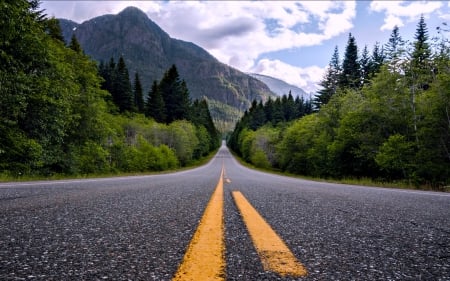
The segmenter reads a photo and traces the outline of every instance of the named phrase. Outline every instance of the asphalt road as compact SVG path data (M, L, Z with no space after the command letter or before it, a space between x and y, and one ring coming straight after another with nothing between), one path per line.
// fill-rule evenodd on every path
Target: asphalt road
M450 194L442 193L398 190L320 183L266 174L248 169L238 164L223 147L208 165L188 171L164 175L64 181L15 183L0 183L0 280L171 280L181 261L219 179L223 164L225 168L225 177L232 181L224 186L226 280L450 280ZM306 278L283 278L273 273L264 271L259 258L231 195L234 190L240 191L274 229L309 272Z

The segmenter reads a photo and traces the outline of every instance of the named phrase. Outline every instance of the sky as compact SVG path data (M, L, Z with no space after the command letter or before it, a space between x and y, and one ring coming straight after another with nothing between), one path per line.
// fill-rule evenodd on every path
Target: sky
M370 52L376 42L384 45L388 40L394 26L398 25L401 37L410 42L414 40L414 34L421 15L425 18L430 37L437 36L436 28L446 22L450 23L450 2L444 1L287 1L56 1L41 1L41 7L48 16L69 19L79 23L104 14L116 14L129 6L138 7L173 38L196 43L222 62L242 71L267 75L284 80L311 93L315 93L329 63L336 45L342 59L350 32L355 38L360 52L366 44Z

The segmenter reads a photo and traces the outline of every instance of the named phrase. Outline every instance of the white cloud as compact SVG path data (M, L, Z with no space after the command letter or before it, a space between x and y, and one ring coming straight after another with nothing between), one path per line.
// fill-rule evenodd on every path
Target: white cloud
M385 14L384 25L380 26L380 30L392 30L394 27L396 25L400 27L404 25L406 20L407 23L414 21L417 21L421 15L427 16L439 10L442 6L442 2L436 1L372 1L370 7L371 10L377 12L382 12Z
M280 79L290 84L294 85L303 89L308 93L315 93L317 90L317 85L323 78L326 68L322 68L317 66L312 66L304 68L296 67L293 66L278 60L261 59L250 71L256 73L266 75Z

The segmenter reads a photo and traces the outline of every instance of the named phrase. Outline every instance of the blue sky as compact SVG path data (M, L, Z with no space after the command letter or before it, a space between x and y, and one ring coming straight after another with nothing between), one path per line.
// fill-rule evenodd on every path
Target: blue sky
M349 32L355 37L360 51L367 45L370 52L375 42L386 43L394 26L399 26L401 38L412 41L417 24L421 15L425 17L430 37L437 35L435 28L445 22L450 23L450 4L446 1L42 1L41 6L49 16L70 19L80 23L84 21L103 14L116 14L128 6L134 6L143 10L146 14L172 37L192 42L204 48L221 61L245 72L253 72L279 78L300 87L309 92L315 92L333 52L335 46L338 46L341 57L343 56Z

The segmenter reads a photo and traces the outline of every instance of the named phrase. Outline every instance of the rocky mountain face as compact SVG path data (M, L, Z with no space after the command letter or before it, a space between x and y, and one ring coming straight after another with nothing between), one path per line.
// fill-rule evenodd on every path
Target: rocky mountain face
M192 98L205 98L210 101L211 113L221 130L232 129L234 122L244 110L248 109L254 99L264 101L275 94L263 82L251 76L239 71L220 62L199 46L189 42L173 39L156 24L148 18L145 13L135 7L129 7L116 15L106 15L94 18L79 24L68 20L60 19L61 27L65 38L68 43L74 33L85 53L98 61L108 62L112 56L117 63L119 57L123 55L132 79L135 72L139 72L145 92L149 90L153 81L161 79L165 71L169 69L172 64L176 65L181 78L186 80Z
M253 73L249 73L249 75L261 81L267 85L271 91L280 96L287 95L290 91L294 98L297 96L302 97L304 98L302 99L309 100L311 95L307 93L302 89L296 86L286 83L286 82L276 78L269 76L258 74Z

